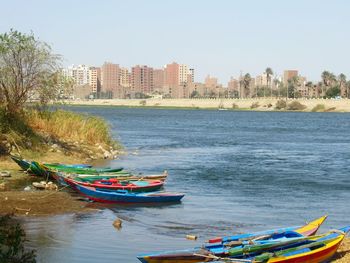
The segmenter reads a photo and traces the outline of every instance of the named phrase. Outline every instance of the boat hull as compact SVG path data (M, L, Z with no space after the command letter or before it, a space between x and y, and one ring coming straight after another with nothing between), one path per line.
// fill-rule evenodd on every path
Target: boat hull
M77 184L75 186L76 190L91 200L98 202L109 203L156 203L179 202L184 196L184 194L178 193L161 192L139 193L132 193L125 191L102 191L92 187L87 187Z

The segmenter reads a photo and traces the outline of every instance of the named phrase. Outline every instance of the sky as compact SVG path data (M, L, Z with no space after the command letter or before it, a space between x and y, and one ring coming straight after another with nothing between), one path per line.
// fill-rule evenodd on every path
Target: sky
M127 67L142 64L158 68L175 61L181 64L186 64L195 69L195 81L203 81L208 74L219 78L225 85L231 76L237 77L241 73L249 73L253 76L260 74L269 66L279 75L286 69L298 69L302 75L313 81L319 80L322 70L328 70L336 74L343 73L350 77L350 1L344 0L263 0L127 0L0 0L0 33L8 32L11 28L27 33L33 32L36 37L50 44L55 52L64 56L63 65L80 64L99 66L108 61Z

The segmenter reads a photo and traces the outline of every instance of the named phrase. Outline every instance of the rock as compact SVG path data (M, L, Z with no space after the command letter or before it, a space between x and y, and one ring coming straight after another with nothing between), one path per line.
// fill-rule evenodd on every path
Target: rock
M24 191L28 191L32 190L30 186L28 186L24 188Z
M54 152L56 150L52 148L51 149L50 147L49 152Z
M45 190L57 191L58 190L58 186L55 184L51 182L50 181L47 185L46 183Z
M32 185L37 189L38 189L42 190L46 188L46 184L42 184L42 182L38 183L39 182L33 182Z
M8 171L0 171L0 177L11 177L11 173Z
M117 219L113 222L113 226L118 230L120 230L122 226L122 220L118 218L119 219Z
M112 156L110 152L106 151L102 154L104 155L104 159L107 159L111 157Z
M57 144L53 144L52 143L51 148L56 149L60 148L59 147Z

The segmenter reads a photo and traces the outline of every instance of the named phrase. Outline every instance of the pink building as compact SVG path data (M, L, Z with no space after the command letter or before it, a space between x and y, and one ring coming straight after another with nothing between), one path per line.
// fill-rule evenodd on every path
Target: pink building
M112 93L114 98L118 98L120 95L120 88L119 73L120 69L118 64L114 64L107 62L105 62L102 67L101 70L101 92L108 93Z
M167 64L164 70L165 73L164 78L165 76L164 83L165 85L172 86L177 86L179 83L179 64L178 64L175 62L171 63L173 64Z
M149 67L145 65L137 65L133 67L132 66L131 75L131 93L134 94L139 93L148 94L152 93L154 89L153 76L153 68Z
M163 69L154 69L153 72L153 77L154 91L157 91L161 93L163 92L163 88L165 84L164 85L165 81L164 76L165 74Z

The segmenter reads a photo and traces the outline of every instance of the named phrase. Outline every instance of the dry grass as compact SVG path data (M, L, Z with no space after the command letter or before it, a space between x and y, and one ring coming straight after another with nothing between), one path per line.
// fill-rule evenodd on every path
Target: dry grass
M114 143L110 133L110 127L102 118L60 110L49 112L48 111L42 112L34 110L27 113L28 125L34 130L48 135L59 140L82 142L90 144L96 144L98 143L106 145L113 145Z

